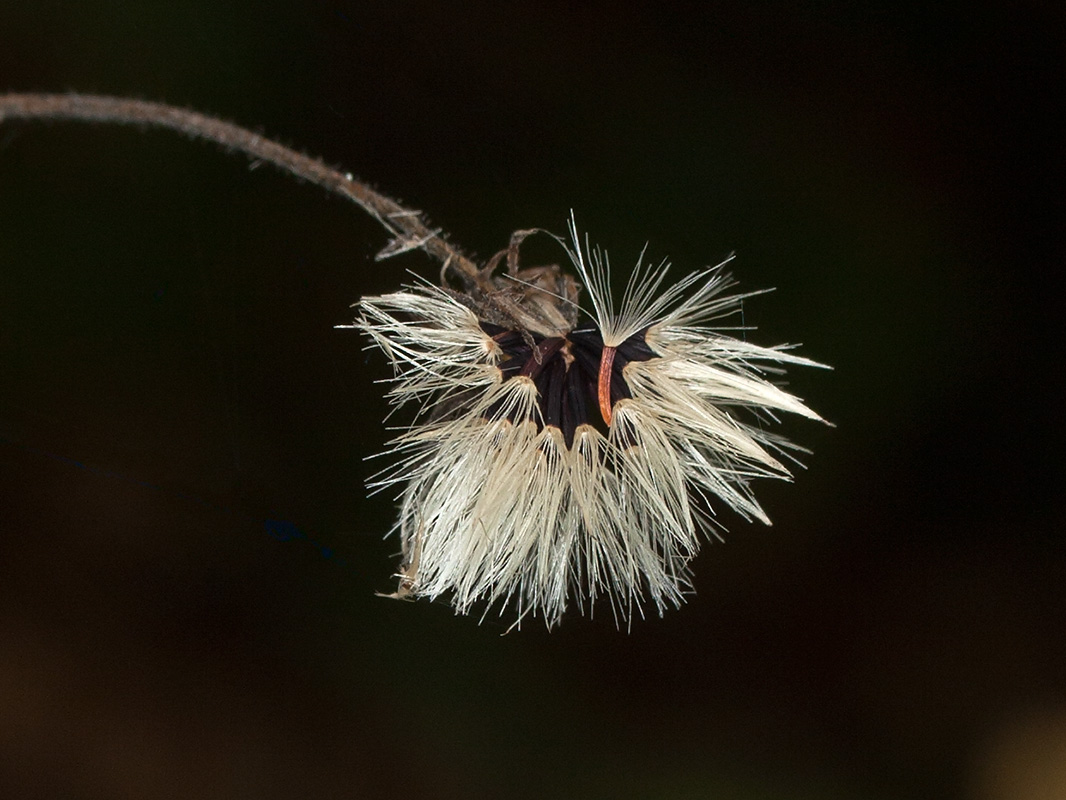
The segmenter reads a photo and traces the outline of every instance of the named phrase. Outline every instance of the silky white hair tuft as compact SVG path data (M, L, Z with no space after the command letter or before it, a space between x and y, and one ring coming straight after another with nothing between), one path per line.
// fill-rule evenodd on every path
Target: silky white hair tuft
M451 291L424 284L362 300L356 324L389 359L396 374L388 397L394 405L415 404L415 418L387 450L392 465L369 481L374 490L400 486L398 527L403 553L398 596L446 598L460 614L494 608L514 615L514 624L537 615L551 628L571 605L590 614L597 600L606 597L617 620L625 622L649 604L659 612L680 604L691 588L688 568L717 500L747 518L770 522L749 488L753 478L791 478L781 456L799 448L764 428L778 410L820 420L803 402L766 379L786 365L822 366L783 347L764 347L727 335L714 326L739 311L744 295L725 293L734 283L721 264L692 274L668 286L666 265L636 264L619 305L612 300L608 257L583 243L572 220L567 252L590 297L592 325L580 322L567 337L547 338L496 330ZM599 397L604 425L593 415L553 424L547 395L560 395L564 406L576 391L594 390L578 379L578 336L600 336ZM522 371L507 373L509 335ZM614 358L622 360L621 385L616 382ZM555 385L539 376L555 368ZM573 402L586 412L591 403Z

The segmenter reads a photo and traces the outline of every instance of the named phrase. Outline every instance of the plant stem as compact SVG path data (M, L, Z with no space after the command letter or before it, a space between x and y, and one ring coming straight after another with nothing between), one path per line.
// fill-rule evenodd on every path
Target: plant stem
M377 256L379 260L413 249L421 249L442 263L442 277L449 268L469 289L482 286L485 279L473 262L443 238L441 231L427 226L420 212L407 209L347 173L343 173L322 162L234 124L192 111L160 103L114 97L76 94L12 94L0 94L0 124L9 120L55 120L144 125L173 130L191 137L215 142L228 150L242 153L254 160L269 163L284 171L352 200L382 224L394 238Z

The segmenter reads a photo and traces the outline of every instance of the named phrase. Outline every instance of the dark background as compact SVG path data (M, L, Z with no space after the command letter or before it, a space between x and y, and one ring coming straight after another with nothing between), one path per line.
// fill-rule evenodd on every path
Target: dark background
M0 8L0 90L98 92L167 101L241 122L349 169L429 215L469 251L487 258L519 227L563 228L569 209L622 266L645 244L686 272L737 251L742 288L779 287L745 306L759 343L796 341L835 372L793 372L790 386L838 427L788 420L786 432L815 451L795 483L760 486L772 529L726 516L727 542L708 545L694 564L697 593L683 609L617 631L608 614L568 617L556 632L454 616L447 605L379 600L396 562L392 500L361 489L384 442L383 360L343 325L360 295L394 289L410 270L432 277L436 267L418 253L378 265L384 233L346 201L173 134L70 124L0 125L0 797L1030 798L1066 796L1066 565L1061 440L1062 212L1060 141L1052 126L1062 95L1064 17L1055 3L724 6L532 3L403 4L43 1Z

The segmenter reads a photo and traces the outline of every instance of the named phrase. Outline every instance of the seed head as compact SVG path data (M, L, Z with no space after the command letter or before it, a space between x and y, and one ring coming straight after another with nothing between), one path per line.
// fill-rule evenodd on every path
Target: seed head
M513 612L516 625L531 614L553 626L571 603L584 612L606 596L617 619L627 621L648 602L659 611L679 605L690 586L688 567L717 503L770 524L749 487L755 477L791 478L782 458L798 448L765 428L780 410L820 420L804 403L767 379L787 364L821 366L784 347L762 347L725 333L747 295L726 293L734 284L723 263L667 285L668 263L650 265L641 255L617 307L613 300L607 255L582 243L572 219L569 243L563 242L578 280L553 267L518 270L517 245L530 231L523 231L485 268L492 273L507 254L507 274L492 278L498 291L465 294L423 283L361 301L357 324L390 359L395 375L388 397L395 406L414 405L414 421L390 443L391 466L370 480L373 490L399 486L401 561L397 596L445 598L463 615L480 606ZM580 314L576 295L581 284L588 289L591 308Z

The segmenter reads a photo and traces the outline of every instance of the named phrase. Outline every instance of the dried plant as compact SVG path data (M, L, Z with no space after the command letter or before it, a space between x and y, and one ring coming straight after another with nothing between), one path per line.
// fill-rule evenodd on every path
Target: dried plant
M496 608L519 624L526 616L540 616L550 628L571 604L590 613L598 597L606 597L617 619L626 621L650 602L660 613L690 590L689 565L718 501L744 516L770 523L750 490L752 478L790 478L782 457L799 448L766 429L781 410L817 420L821 417L769 380L786 365L822 366L792 353L790 347L762 347L727 334L746 294L728 294L734 283L721 264L667 284L668 264L637 261L618 306L614 304L608 258L581 237L571 216L569 240L558 239L576 276L557 266L522 267L519 247L536 229L515 232L508 247L478 266L421 217L347 174L230 123L165 105L106 96L0 95L0 123L10 119L54 119L152 125L213 141L350 198L377 219L393 237L377 259L419 248L441 263L440 286L420 282L390 294L361 299L355 324L390 359L395 377L388 395L395 406L414 405L414 419L393 441L386 455L393 464L370 480L372 489L399 489L401 560L395 597L447 598L459 613ZM590 306L580 305L580 289L587 288Z

